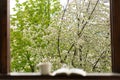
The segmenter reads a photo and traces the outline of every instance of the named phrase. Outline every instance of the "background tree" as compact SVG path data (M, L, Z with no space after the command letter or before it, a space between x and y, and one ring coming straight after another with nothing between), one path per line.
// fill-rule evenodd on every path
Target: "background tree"
M33 1L34 0L29 0L21 4L17 1L16 8L15 7L16 14L12 15L11 20L11 25L15 27L11 27L11 41L12 63L12 71L30 71L34 72L36 70L35 67L39 62L50 61L53 65L53 70L55 70L61 67L65 64L70 67L81 68L89 72L107 72L111 71L110 53L110 28L109 23L109 6L105 5L104 0L75 0L71 3L67 4L64 9L62 9L58 1L53 0L40 0L42 1L37 0Z
M40 59L41 61L41 57L39 57L43 54L38 55L38 53L41 53L40 48L44 48L47 44L48 43L43 42L42 36L45 35L46 35L45 29L48 27L51 22L51 18L52 18L54 14L55 16L60 9L59 4L57 0L26 0L25 2L21 3L20 4L19 0L16 0L16 8L15 6L14 10L16 13L11 16L11 50L11 56L12 58L11 63L11 67L12 71L18 71L33 72L35 71L35 67L39 60Z

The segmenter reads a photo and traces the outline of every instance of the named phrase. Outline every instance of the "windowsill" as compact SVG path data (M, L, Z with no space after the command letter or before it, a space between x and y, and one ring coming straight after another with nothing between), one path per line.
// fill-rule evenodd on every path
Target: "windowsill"
M52 76L48 75L44 76L39 74L41 73L11 73L8 75L0 75L0 79L32 79L30 80L35 79L65 79L65 80L69 79L67 80L72 79L82 79L82 80L86 79L90 79L94 80L99 79L112 80L110 79L115 80L113 79L117 80L115 79L120 80L120 74L116 73L88 73L87 76L73 75L68 76L66 75Z
M14 73L15 72L11 73L8 75L13 76L43 76L39 73L18 73L20 72L16 73L18 72ZM120 74L116 73L87 73L87 76L120 76ZM48 76L55 77L51 75L50 75L46 75ZM86 77L85 75L84 77ZM79 76L79 75L78 74L78 76Z

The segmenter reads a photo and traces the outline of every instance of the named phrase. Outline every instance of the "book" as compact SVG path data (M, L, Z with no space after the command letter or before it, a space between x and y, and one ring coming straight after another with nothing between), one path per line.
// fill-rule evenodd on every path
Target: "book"
M68 68L61 68L57 70L52 73L53 76L57 76L68 75L66 76L77 75L86 76L86 72L84 70L76 68L70 68L72 69Z

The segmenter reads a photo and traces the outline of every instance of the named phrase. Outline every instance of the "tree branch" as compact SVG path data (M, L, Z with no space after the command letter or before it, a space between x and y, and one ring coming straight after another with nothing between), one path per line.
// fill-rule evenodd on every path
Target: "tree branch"
M98 4L99 0L97 0L97 1L93 9L88 18L88 19L83 26L79 34L78 33L80 39L81 35L82 37L82 33L84 29L88 22L88 20L90 20Z
M88 19L84 24L81 30L78 35L79 35L79 39L82 35L82 33L85 27L88 23L88 20L90 20L92 15L93 15L93 13L95 10L98 4L99 0L97 0L97 1L93 9L88 18ZM75 41L71 46L68 51L68 54L69 54L75 44ZM64 59L65 60L66 59L68 55L67 54Z
M91 2L89 1L86 11L87 12L88 12Z
M58 39L57 39L57 43L58 45L57 45L58 54L59 54L60 60L61 63L63 63L62 56L61 56L61 51L60 51L61 24L58 31ZM61 20L63 20L64 18L67 7L69 3L69 0L67 2L65 9L63 10L63 14L62 14ZM62 24L62 23L61 23Z
M34 64L33 66L30 60L30 57L28 53L28 50L26 56L26 57L31 70L31 72L32 72L36 71L34 69Z
M98 63L102 57L105 52L104 50L102 54L101 52L101 54L97 60L94 64L92 70L92 71L95 70L96 67Z
M75 57L77 53L77 48L75 46L73 57L71 63L73 67L75 67L74 62Z

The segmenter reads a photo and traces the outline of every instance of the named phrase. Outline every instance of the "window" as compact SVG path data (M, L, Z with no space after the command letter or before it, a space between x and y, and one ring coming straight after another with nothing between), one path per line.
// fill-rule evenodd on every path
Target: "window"
M16 7L15 4L14 13L12 10L9 12L13 12L13 14L11 14L10 21L11 22L10 29L10 40L11 68L11 72L34 72L38 71L36 67L36 65L40 62L51 62L52 64L52 71L56 70L62 66L65 65L71 68L81 68L88 72L111 72L111 64L110 35L110 21L109 14L110 16L109 0L106 0L109 2L104 4L104 0L79 0L73 0L75 1L70 0L69 5L66 5L67 2L61 2L61 6L58 1L68 1L66 0L57 0L53 1L47 0L48 1L32 0L28 0L24 2L18 1L20 2L16 2ZM40 6L41 4L41 8L39 8Z
M5 74L4 76L2 76L0 75L0 78L9 78L26 79L32 79L36 78L41 79L47 79L51 78L52 80L52 78L56 79L60 78L58 79L68 79L73 78L73 79L77 78L86 79L90 79L94 80L99 79L107 79L107 80L111 79L115 80L113 79L118 79L118 80L120 79L119 74L118 75L116 74L102 74L104 75L98 74L100 75L88 74L86 77L76 76L77 77L73 76L68 77L62 76L64 77L60 77L54 76L56 77L48 76L46 77L37 75L31 76L33 75L25 75L27 76L23 75L24 76L20 75L19 76L11 75L6 76L6 75L7 74L11 71L9 70L10 66L10 62L9 64L10 59L10 55L8 54L10 54L9 39L9 0L0 0L0 74ZM120 20L120 12L119 8L120 2L119 0L110 0L111 2L111 38L112 60L112 70L114 73L120 73L120 57L119 59L120 55L120 30L119 32L120 28L120 22L119 24Z

